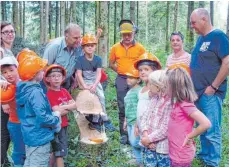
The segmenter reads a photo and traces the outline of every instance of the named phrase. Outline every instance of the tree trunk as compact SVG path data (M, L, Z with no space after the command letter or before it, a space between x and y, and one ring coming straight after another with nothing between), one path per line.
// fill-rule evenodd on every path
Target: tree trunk
M117 12L117 1L114 1L114 45L116 42L116 36L117 32L116 31L117 27L116 26Z
M76 3L74 0L72 3L71 1L72 14L72 18L71 22L76 23L77 23L76 14Z
M20 32L19 17L19 2L17 1L13 1L13 6L12 10L13 8L12 14L13 12L13 18L12 18L14 26L15 26L16 32L16 36L20 36Z
M65 2L65 25L69 24L69 16L70 10L69 12L69 7L68 3L70 2L66 1Z
M23 38L25 38L25 26L26 28L25 23L25 17L26 19L25 12L25 1L23 1L23 28L22 26L23 32Z
M60 18L59 20L60 15L59 12L60 14L59 3L60 2L56 1L56 21L55 25L56 23L55 30L55 37L57 38L58 37L60 33L59 32L59 24L60 26L59 22Z
M130 20L135 23L135 1L130 1Z
M213 26L214 24L214 1L210 1L210 12L211 22Z
M120 2L122 3L121 6L122 6L121 9L121 19L124 19L124 1Z
M144 31L146 31L145 36L145 42L148 43L148 25L149 27L148 22L148 3L147 5L148 1L145 1L145 18L146 16L145 22L145 26L146 30Z
M107 60L108 50L107 46L108 38L108 29L107 25L108 19L107 17L108 13L108 5L106 1L101 1L100 4L100 18L99 25L100 23L99 28L100 26L103 30L103 32L100 38L99 39L99 55L100 55L102 59L102 63L103 67L107 67Z
M97 28L101 25L99 24L100 20L100 1L96 1L96 24L95 31L97 31ZM98 43L96 49L96 54L99 54L99 44L100 40L98 40ZM100 28L102 28L101 26Z
M5 20L3 21L7 20L6 7L6 3L8 2L2 1L1 4L1 10L2 20Z
M49 1L49 22L48 20L49 24L48 22L49 27L48 25L49 29L49 39L52 39L52 11L53 13L52 6L52 1Z
M45 22L44 29L44 43L48 41L48 35L49 21L49 1L45 1L45 12L44 17L45 19L44 22L45 20L44 24Z
M23 37L23 14L22 10L23 12L22 6L23 2L21 1L19 1L19 8L20 14L19 12L20 16L20 36Z
M199 1L199 8L204 8L205 6L205 1Z
M136 14L137 12L136 24L138 27L139 22L138 24L139 18L139 1L137 1L137 9Z
M226 32L229 38L229 2L228 4L228 9L227 13L228 11L227 16L227 32Z
M85 22L86 8L86 3L87 2L83 1L83 36L85 33L85 25L86 27Z
M44 24L44 15L43 17L44 13L44 2L42 1L40 1L40 43L41 45L44 41L44 30L45 32L44 27L45 29Z
M170 1L167 1L166 16L166 41L165 39L166 43L166 49L165 47L166 52L169 52L169 14L170 8L169 10L170 6Z
M60 16L61 14L60 19L60 35L63 36L64 35L65 25L65 1L61 1L60 4Z
M188 7L187 22L187 30L186 35L188 48L191 50L192 46L193 48L194 42L194 34L192 29L190 25L190 16L192 12L194 9L194 1L189 1L188 3Z
M108 17L107 24L108 24L107 28L108 26L107 30L108 28L107 32L108 36L107 48L107 50L108 48L107 53L109 52L110 44L110 3L112 3L108 1Z
M177 31L177 25L178 11L178 4L179 6L178 1L175 2L174 13L174 20L173 31Z

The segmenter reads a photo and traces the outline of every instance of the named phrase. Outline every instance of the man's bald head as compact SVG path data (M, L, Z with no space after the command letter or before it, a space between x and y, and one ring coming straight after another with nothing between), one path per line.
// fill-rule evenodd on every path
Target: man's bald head
M79 30L77 31L81 32L81 29L79 25L74 23L69 23L66 27L64 32L65 34L68 33L73 30Z
M202 35L206 35L212 28L211 20L210 17L209 13L206 9L202 8L197 8L199 9L195 9L192 13L190 17L190 22L191 26L195 31L198 34Z
M196 13L196 14L200 19L204 19L202 18L206 19L207 22L211 23L211 21L209 13L207 9L203 8L199 8L195 9L192 13Z
M67 26L64 32L65 33L65 37L66 45L70 48L75 48L80 46L81 38L81 29L78 24L71 23L68 25Z

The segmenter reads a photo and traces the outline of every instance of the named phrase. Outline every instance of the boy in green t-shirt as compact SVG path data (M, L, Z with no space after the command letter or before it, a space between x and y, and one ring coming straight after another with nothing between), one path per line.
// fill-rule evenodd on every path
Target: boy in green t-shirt
M138 144L140 140L140 136L138 136L136 137L134 133L135 125L137 117L137 112L138 98L138 94L141 88L140 84L141 80L139 79L139 75L138 70L137 70L133 67L131 67L128 71L130 72L126 73L127 77L127 85L132 88L127 92L127 93L124 99L125 109L125 113L124 130L126 130L127 129L129 141L133 149L133 152L136 159L136 163L140 166L142 164L142 160L141 151L139 144Z

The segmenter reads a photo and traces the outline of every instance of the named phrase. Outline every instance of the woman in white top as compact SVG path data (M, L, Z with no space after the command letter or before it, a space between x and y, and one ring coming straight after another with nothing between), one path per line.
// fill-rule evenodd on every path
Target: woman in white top
M173 32L170 37L170 42L172 50L173 48L173 52L172 54L168 56L166 63L166 68L170 67L171 65L179 63L183 63L187 65L189 67L191 59L191 55L183 49L184 41L184 37L179 31L177 32Z

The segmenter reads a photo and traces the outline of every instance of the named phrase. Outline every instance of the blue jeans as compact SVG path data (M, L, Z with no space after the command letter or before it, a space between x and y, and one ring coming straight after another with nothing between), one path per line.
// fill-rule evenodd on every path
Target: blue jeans
M134 134L134 125L127 125L128 137L130 143L133 149L133 152L136 159L138 163L142 163L142 160L141 147L139 144L140 140L140 136L137 136L137 138Z
M8 121L8 122L7 126L9 131L11 140L13 143L13 147L12 158L15 166L18 165L24 165L25 157L25 143L24 145L21 129L21 124L19 123L15 123Z
M149 148L144 148L143 155L143 161L144 167L170 167L170 158L168 154L162 154L158 153L154 150L148 149Z
M205 164L211 166L218 167L221 159L221 148L222 144L221 127L222 107L222 99L215 95L210 95L202 94L196 103L196 105L200 111L202 111L205 116L211 121L212 127L207 130L207 131L200 135L201 149L201 150L197 156L202 160L203 160Z

